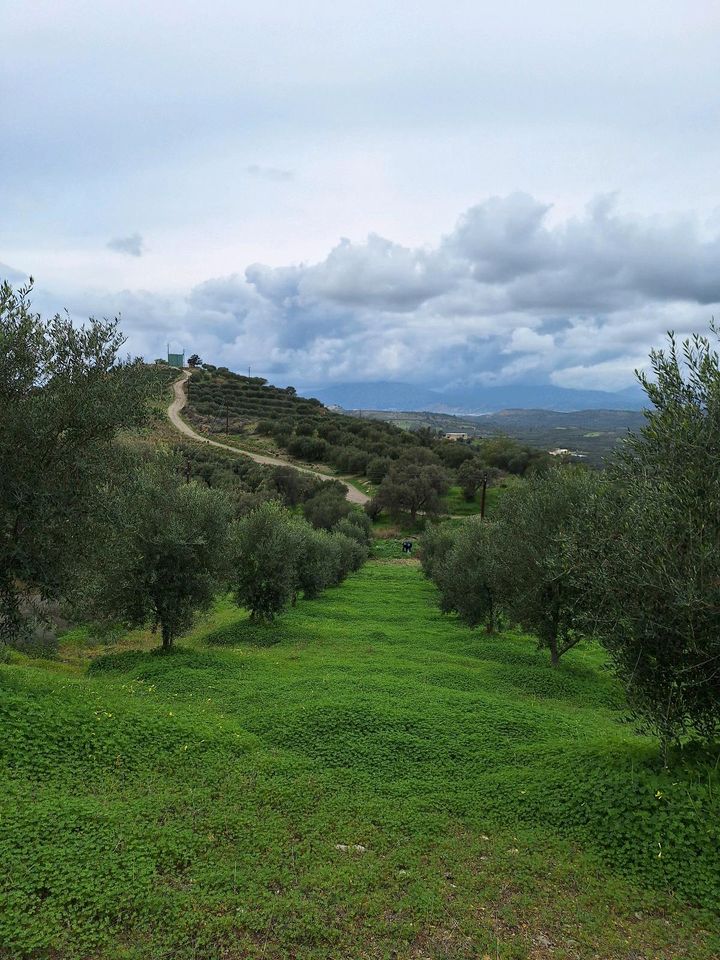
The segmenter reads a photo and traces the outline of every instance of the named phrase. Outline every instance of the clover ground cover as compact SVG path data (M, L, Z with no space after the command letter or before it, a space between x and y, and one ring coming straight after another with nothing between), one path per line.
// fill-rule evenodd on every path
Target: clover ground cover
M490 638L438 613L433 587L423 579L415 562L374 560L340 587L297 607L276 625L260 631L223 600L174 656L159 656L145 649L155 639L137 632L101 657L83 656L83 631L68 636L62 662L50 665L20 660L0 668L2 819L0 827L0 955L120 960L226 958L429 957L574 958L685 957L709 960L720 953L716 907L720 897L718 780L710 761L688 748L668 772L660 767L654 744L622 723L622 696L594 647L576 650L553 672L530 638L512 633Z

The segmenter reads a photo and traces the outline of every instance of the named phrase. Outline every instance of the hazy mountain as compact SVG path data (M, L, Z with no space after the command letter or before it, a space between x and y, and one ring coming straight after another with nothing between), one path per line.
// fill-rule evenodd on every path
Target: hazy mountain
M433 412L461 414L480 414L509 409L524 409L570 411L595 409L616 410L640 410L645 404L645 394L638 386L615 392L567 389L549 384L541 385L516 384L488 387L477 386L444 390L436 390L401 382L380 381L338 384L312 389L311 393L326 404L340 406L346 409L403 410L425 410Z
M339 384L309 389L301 392L315 397L327 405L337 405L347 409L360 409L365 408L395 410L409 410L430 409L439 402L437 392L412 384L397 382L380 381Z

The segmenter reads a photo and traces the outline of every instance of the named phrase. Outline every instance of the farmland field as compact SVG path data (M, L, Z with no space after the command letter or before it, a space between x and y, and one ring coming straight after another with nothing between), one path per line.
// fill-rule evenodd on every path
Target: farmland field
M15 659L0 668L1 776L0 885L0 953L3 957L204 960L208 958L593 958L713 958L720 955L718 931L720 786L712 762L689 749L663 771L655 744L622 722L622 696L596 647L578 647L553 671L531 638L510 632L490 638L438 613L434 587L385 540L382 556L315 601L302 602L273 626L259 628L223 599L172 656L150 651L157 638L140 631L103 642L85 628L67 634L55 663Z

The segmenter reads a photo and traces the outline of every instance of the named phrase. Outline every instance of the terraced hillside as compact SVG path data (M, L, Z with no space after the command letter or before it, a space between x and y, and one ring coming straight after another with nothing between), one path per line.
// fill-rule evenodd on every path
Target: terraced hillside
M276 388L261 378L244 377L223 368L208 367L193 373L189 386L187 411L191 421L210 432L226 431L242 440L243 446L261 453L285 453L304 462L326 464L343 474L363 474L372 457L397 456L401 450L417 444L417 439L390 424L358 420L329 410L315 399L298 397L293 387Z
M84 628L65 636L58 663L15 660L0 667L1 785L0 955L6 958L137 960L389 958L502 958L506 960L712 959L720 955L718 931L720 786L715 765L689 749L663 771L654 744L622 724L622 697L594 647L576 650L553 672L531 639L514 633L490 638L438 613L433 589L413 563L392 558L393 544L384 542L386 561L376 561L316 601L302 602L274 627L254 627L238 609L222 600L174 656L159 656L148 649L158 640L143 631L118 637L111 644Z
M288 458L296 465L312 470L322 470L354 481L363 494L371 494L389 471L392 462L407 457L414 460L419 446L431 462L447 471L449 486L456 482L458 469L466 458L485 458L488 467L498 472L521 474L528 469L547 466L552 460L546 453L508 438L480 439L471 445L454 443L445 439L434 429L409 431L385 422L354 417L328 409L315 399L298 397L293 387L278 388L268 384L261 378L248 378L211 365L194 371L188 385L187 405L183 414L194 429L207 437L217 433L225 433L224 441L258 457ZM444 505L452 513L459 491L456 487ZM472 499L461 508L463 513L479 511L479 504Z

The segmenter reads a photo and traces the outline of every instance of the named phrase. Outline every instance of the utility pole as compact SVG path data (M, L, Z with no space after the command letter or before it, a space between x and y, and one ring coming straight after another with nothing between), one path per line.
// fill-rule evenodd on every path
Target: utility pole
M480 513L481 521L485 516L486 494L488 479L487 473L484 473L482 483L481 500Z

